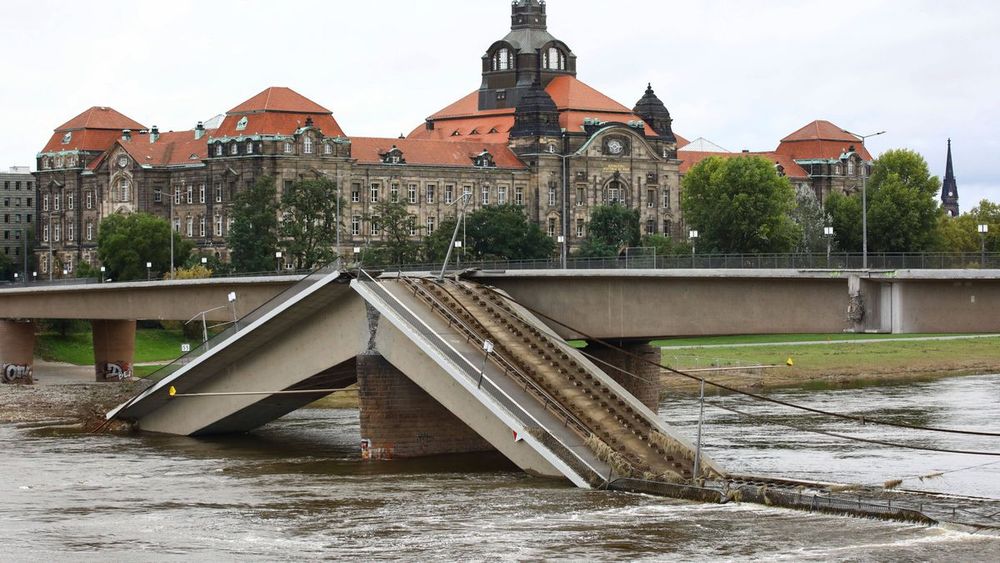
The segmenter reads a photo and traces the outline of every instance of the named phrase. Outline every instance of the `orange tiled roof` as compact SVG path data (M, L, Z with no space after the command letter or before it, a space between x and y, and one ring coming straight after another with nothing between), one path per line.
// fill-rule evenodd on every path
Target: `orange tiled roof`
M682 162L680 168L680 172L683 176L695 165L705 159L714 156L725 158L729 158L751 156L759 156L783 167L786 176L793 179L804 179L808 178L808 173L790 157L773 152L763 152L747 153L743 152L735 153L706 152L696 151L689 151L679 150L678 157Z
M156 143L150 143L149 135L133 135L130 141L119 140L117 144L123 147L139 165L164 166L198 163L208 157L207 134L200 139L195 139L195 131L161 133Z
M363 163L382 163L380 154L384 154L394 146L401 150L406 163L410 165L424 165L473 167L472 157L481 153L484 149L490 152L498 168L517 169L525 169L525 165L509 148L505 142L497 143L489 143L465 140L461 141L352 137L352 157Z
M318 114L331 114L332 112L289 88L285 87L270 87L232 109L228 113L271 112L309 113Z
M324 135L331 137L345 136L343 131L333 116L331 111L286 87L270 87L230 110L214 134L218 137L229 136L270 135L291 135L298 129L306 126L307 119L312 119L314 127L321 130ZM248 120L246 128L238 130L237 125L244 117Z
M810 123L782 139L776 152L786 155L798 160L813 159L837 159L853 145L861 157L866 160L872 160L872 156L864 146L861 139L845 131L831 122L823 120L817 120Z
M123 129L130 129L136 132L146 127L110 107L93 106L55 129L54 133L41 152L69 151L73 150L90 151L105 150L120 136ZM68 143L63 143L66 133L70 133L70 139Z
M143 125L109 107L93 106L55 129L60 132L84 129L106 129L117 130L130 129L134 130L145 129Z

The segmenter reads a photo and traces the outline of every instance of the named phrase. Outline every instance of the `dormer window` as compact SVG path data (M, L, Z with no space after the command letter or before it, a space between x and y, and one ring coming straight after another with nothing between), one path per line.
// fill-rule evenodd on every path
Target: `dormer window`
M72 132L66 132L63 136L62 140L62 144L68 144L71 142L72 138Z
M236 130L241 131L246 129L248 125L248 118L247 116L243 116L237 123L236 128Z
M328 143L324 143L324 154L329 155L333 154L333 148L332 144Z
M496 166L494 159L492 155L488 150L484 149L482 152L472 157L473 162L475 167L484 168L492 168Z
M313 141L310 136L305 136L303 143L303 150L304 154L313 154Z
M237 155L238 153L238 143L234 142L233 142L230 149L231 155Z
M383 164L399 165L406 164L406 161L401 150L397 147L394 144L390 150L380 154Z
M287 154L292 154L293 152L293 148L292 143L288 142L284 142L284 153Z
M503 71L510 70L513 66L513 60L511 50L505 47L498 50L494 55L492 61L492 71Z
M543 54L543 68L550 70L565 70L566 66L566 58L563 52L558 47L549 47Z
M849 176L851 176L855 175L855 162L853 158L847 160L847 172Z
M246 154L251 155L249 154L253 154L254 150L253 143L251 142L247 142L246 145Z
M215 155L218 156L222 156L223 154L223 147L222 143L218 143L216 146Z

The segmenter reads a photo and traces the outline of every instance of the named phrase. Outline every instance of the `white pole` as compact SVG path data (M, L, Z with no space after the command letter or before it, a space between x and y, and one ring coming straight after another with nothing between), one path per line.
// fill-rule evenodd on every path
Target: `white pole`
M696 449L694 465L693 478L698 479L701 472L701 443L704 409L704 389L705 381L703 377L700 382L700 406L696 442Z

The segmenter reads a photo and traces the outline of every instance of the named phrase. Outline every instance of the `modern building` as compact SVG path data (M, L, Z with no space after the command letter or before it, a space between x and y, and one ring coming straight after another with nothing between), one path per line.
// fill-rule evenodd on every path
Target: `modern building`
M11 167L8 172L0 172L0 230L2 234L0 241L0 252L10 263L12 272L18 272L21 277L33 264L28 255L34 239L35 219L36 215L35 204L36 193L34 176L30 172L29 167Z
M567 252L585 238L592 208L618 202L640 211L642 232L679 236L684 232L679 205L681 175L700 153L677 151L688 142L674 132L672 116L651 86L637 88L637 101L630 109L578 79L578 60L571 47L548 32L546 3L538 0L514 0L511 5L510 33L489 45L481 60L480 86L434 113L404 138L353 137L341 129L332 111L286 87L270 87L216 118L183 132L161 132L105 107L92 107L56 129L47 145L37 154L39 269L43 274L71 272L80 261L95 265L96 231L101 219L114 213L149 212L163 217L201 249L226 259L230 204L235 195L264 175L277 178L279 195L297 180L315 178L334 179L343 202L341 254L384 236L374 206L385 200L405 203L413 218L413 237L428 235L466 199L470 210L494 204L515 203ZM858 139L824 122L817 122L784 139L776 151L767 153L788 175L823 194L851 183L871 159Z

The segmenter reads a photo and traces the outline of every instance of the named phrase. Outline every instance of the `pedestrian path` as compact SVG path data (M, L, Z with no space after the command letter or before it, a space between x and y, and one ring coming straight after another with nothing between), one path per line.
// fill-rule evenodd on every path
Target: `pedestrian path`
M1000 334L979 334L975 335L961 335L926 337L901 338L865 338L841 340L796 341L786 342L769 342L747 343L721 344L696 345L662 346L662 350L704 349L727 348L744 348L778 346L834 345L839 344L864 344L896 342L945 341L990 338L1000 338Z

